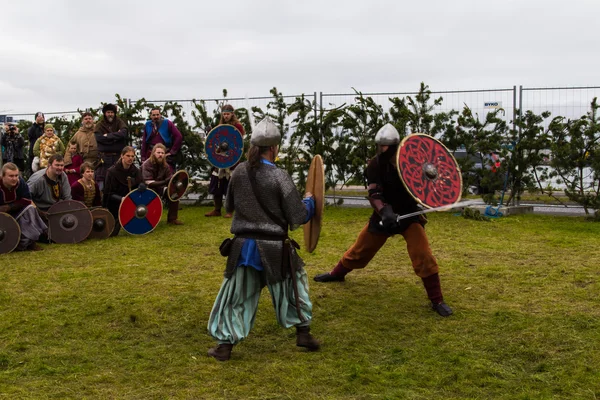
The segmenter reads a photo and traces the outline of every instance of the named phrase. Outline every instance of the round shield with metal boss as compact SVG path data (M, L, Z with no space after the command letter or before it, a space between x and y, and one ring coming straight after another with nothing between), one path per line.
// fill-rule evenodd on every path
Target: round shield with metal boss
M138 235L146 234L152 231L158 224L162 215L163 207L161 200L158 194L150 189L135 189L126 196L121 203L119 210L119 221L124 230L131 234Z
M88 237L88 238L99 239L104 239L108 238L111 234L114 228L115 224L115 220L113 216L110 211L104 208L93 208L91 212L93 220L92 229Z
M205 151L209 163L215 167L222 169L233 167L242 158L244 146L242 134L232 125L223 124L217 126L210 131L206 138L205 145Z
M316 247L320 236L323 214L325 195L324 169L321 155L315 155L310 165L306 185L306 191L313 194L315 202L315 213L309 222L303 225L304 241L305 247L308 252L312 253Z
M73 200L60 201L51 206L48 211L48 234L49 238L56 243L60 243L64 244L81 242L87 238L92 228L92 215L89 209L81 202Z
M19 225L17 221L10 215L6 213L0 213L0 254L10 253L12 251L17 247L20 241L21 234L21 230Z
M167 187L167 195L170 200L174 202L179 200L183 197L187 190L189 186L189 176L187 172L183 170L179 170L171 178Z
M402 182L409 193L418 203L427 208L432 208L450 205L459 201L462 193L462 177L460 169L456 161L448 149L438 140L428 135L420 133L414 133L404 138L400 144L397 153L397 170Z

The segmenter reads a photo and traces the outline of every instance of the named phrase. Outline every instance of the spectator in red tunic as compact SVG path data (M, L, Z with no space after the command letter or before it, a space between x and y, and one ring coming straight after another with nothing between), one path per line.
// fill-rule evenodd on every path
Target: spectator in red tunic
M68 152L70 156L70 161L67 165L66 163L64 171L67 175L69 182L70 187L81 178L80 171L81 166L83 162L83 157L77 153L77 144L70 142L68 145Z

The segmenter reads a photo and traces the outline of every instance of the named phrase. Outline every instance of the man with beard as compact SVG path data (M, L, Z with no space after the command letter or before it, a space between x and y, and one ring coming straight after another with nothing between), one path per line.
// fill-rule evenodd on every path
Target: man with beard
M2 168L2 178L0 181L0 212L9 214L17 221L21 229L21 237L16 250L44 250L35 243L40 236L47 231L47 226L41 219L33 205L30 192L28 186L20 175L18 167L13 163L5 163Z
M81 155L83 158L83 162L87 162L93 165L96 165L98 161L98 147L95 136L94 129L95 128L92 114L88 112L84 112L82 115L82 125L72 138L70 139L69 143L77 145L76 153ZM71 156L68 151L65 155L65 164L69 164L71 161Z
M225 169L220 169L213 167L212 170L209 185L209 193L213 195L214 205L214 210L205 214L206 217L221 216L221 210L223 203L223 197L227 192L228 183L232 172L234 170L235 166L234 167ZM227 104L222 107L221 117L219 124L228 124L234 126L244 137L245 131L242 125L235 115L233 106ZM223 216L226 218L231 218L232 214L228 212Z
M29 179L27 183L32 199L36 206L40 215L45 222L48 222L47 213L48 209L57 202L63 200L72 200L71 191L67 176L64 172L64 160L62 155L58 154L53 154L48 161L48 167L40 170L33 174Z
M132 190L137 188L142 182L142 178L140 170L134 165L135 155L134 149L130 146L126 146L121 150L120 157L114 165L107 170L106 179L102 201L103 207L109 210L117 222L119 221L118 215L121 202L123 198ZM117 236L121 227L119 223L115 223L115 226L111 236Z
M141 154L142 162L146 161L151 155L154 146L159 143L164 145L166 149L166 161L170 167L172 172L176 170L175 162L175 158L181 147L183 138L182 135L173 122L162 117L159 107L155 107L151 110L150 117L150 121L146 122L144 129L141 148Z
M174 202L169 199L167 193L167 186L173 173L166 160L167 149L163 144L158 143L154 145L150 158L145 161L142 165L142 178L147 187L157 192L168 205L168 210L167 223L175 225L184 225L178 218L179 201Z
M375 141L378 146L378 155L368 163L366 174L368 185L368 199L374 210L370 220L360 233L354 244L345 253L331 272L317 275L313 279L318 282L340 282L345 280L345 276L354 269L365 268L389 237L399 233L404 237L415 274L421 278L431 304L432 309L445 318L452 314L452 310L443 300L438 264L431 251L424 228L426 221L423 214L397 221L397 216L419 211L417 203L406 190L397 172L397 163L396 154L400 140L399 132L390 124L386 124L377 133Z
M109 168L112 167L119 158L121 152L127 144L128 138L128 130L124 121L117 117L117 107L113 104L107 104L102 108L103 117L95 127L95 136L100 163L95 172L96 180L101 190L103 190L106 175Z
M44 133L45 117L42 112L37 112L35 115L35 121L32 125L28 130L29 147L28 156L28 161L27 170L30 175L33 171L31 166L34 158L33 149L36 142Z

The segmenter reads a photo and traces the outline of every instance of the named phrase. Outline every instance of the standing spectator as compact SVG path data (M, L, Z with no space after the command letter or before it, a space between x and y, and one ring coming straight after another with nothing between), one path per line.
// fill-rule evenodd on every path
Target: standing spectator
M2 158L3 165L10 162L13 163L18 167L20 172L24 170L25 162L24 148L25 142L17 127L11 124L6 128L6 132L2 135L1 142L1 146L3 147Z
M141 154L142 162L146 161L151 156L154 145L161 143L166 147L166 160L172 172L176 170L175 158L181 147L183 138L182 135L172 121L164 118L161 114L160 108L154 107L151 111L150 116L151 120L146 122L143 134Z
M35 121L32 125L28 130L29 147L28 154L28 160L27 171L29 172L29 176L32 172L32 164L34 157L33 151L36 141L44 134L45 118L44 114L41 112L37 112L35 115Z
M69 142L77 144L77 153L81 155L84 161L96 166L98 162L98 148L94 132L95 127L92 113L86 112L82 114L82 125ZM70 154L65 154L65 163L67 166L70 162Z
M128 136L128 130L124 121L117 116L117 107L113 104L107 104L102 108L103 118L96 124L95 131L95 138L97 143L100 162L96 170L96 180L101 190L103 190L105 178L107 174L108 169L114 165L119 158L124 147L127 146Z
M71 186L80 179L80 168L83 163L83 159L81 155L77 153L77 144L69 142L68 146L68 150L65 156L65 170L64 170L67 175L69 181L69 185ZM67 154L69 162L67 161Z

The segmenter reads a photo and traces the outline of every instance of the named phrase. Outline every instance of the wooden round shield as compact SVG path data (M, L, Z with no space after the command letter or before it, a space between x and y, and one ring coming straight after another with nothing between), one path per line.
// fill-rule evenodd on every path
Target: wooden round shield
M115 220L113 216L110 211L104 208L96 208L91 210L93 221L92 225L92 229L88 237L92 239L104 239L108 238L111 234L114 228L115 224Z
M86 239L90 233L93 221L91 213L84 203L73 200L60 201L51 206L48 211L48 238L56 243L66 244L69 243L77 243Z
M124 230L131 234L138 235L145 234L151 232L158 224L162 215L163 208L161 200L158 194L150 189L141 190L137 189L130 192L123 200L119 209L119 221Z
M179 170L171 178L167 187L167 195L170 200L174 202L180 200L183 196L187 190L189 186L189 176L187 172L183 170Z
M449 205L459 201L462 193L462 178L460 169L456 161L450 152L440 141L426 134L416 133L403 138L397 152L397 165L398 173L406 189L417 202L427 208L434 208Z
M315 155L309 168L306 186L306 191L311 193L314 195L315 203L315 215L310 221L303 226L304 232L304 243L308 252L312 253L316 247L320 236L323 215L325 195L324 168L322 159L320 155Z
M21 230L19 225L17 221L10 215L6 213L0 213L0 254L10 253L12 251L16 248L20 241L21 234Z
M206 138L205 147L205 151L207 158L211 165L223 169L232 167L242 158L244 146L242 134L232 125L223 124L217 126L210 131Z

